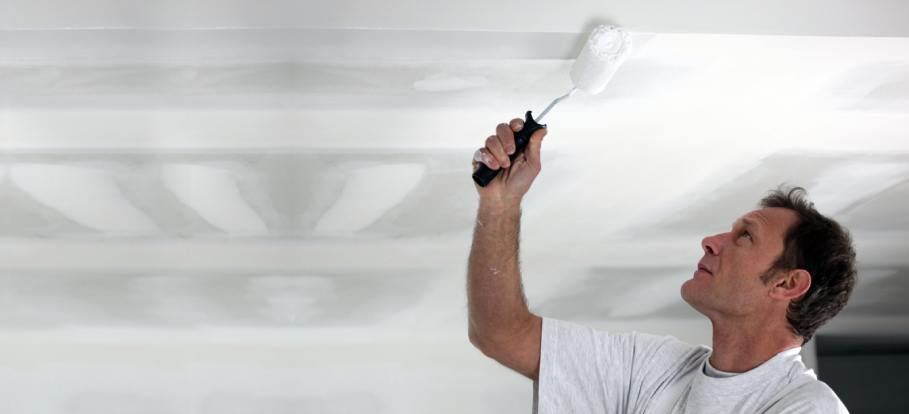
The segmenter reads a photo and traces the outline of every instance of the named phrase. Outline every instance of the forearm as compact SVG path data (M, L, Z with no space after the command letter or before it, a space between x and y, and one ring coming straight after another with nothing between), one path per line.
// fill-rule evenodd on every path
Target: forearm
M476 344L496 342L527 325L532 317L528 309L523 292L519 264L519 236L521 211L518 204L503 205L481 201L477 216L468 267L468 298L470 339Z

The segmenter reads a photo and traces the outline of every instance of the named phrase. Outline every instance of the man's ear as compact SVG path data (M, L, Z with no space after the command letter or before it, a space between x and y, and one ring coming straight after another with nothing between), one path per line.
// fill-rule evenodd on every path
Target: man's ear
M811 276L809 272L803 269L793 269L786 272L773 281L773 286L770 293L771 297L782 300L797 300L803 296L808 290L811 284Z

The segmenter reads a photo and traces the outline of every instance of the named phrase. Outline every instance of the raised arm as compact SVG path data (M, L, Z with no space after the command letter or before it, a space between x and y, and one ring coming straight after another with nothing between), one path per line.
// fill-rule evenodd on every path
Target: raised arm
M495 134L488 138L485 146L475 153L473 164L476 169L479 161L493 169L506 168L503 172L485 187L476 187L480 197L472 247L469 258L467 284L469 315L468 333L471 343L486 355L532 379L537 379L539 365L542 319L530 313L523 293L519 263L519 235L522 199L541 169L540 156L541 142L546 133L545 127L535 133L524 153L515 158L512 166L508 155L514 152L514 132L522 129L523 123L519 118L508 124L499 124Z

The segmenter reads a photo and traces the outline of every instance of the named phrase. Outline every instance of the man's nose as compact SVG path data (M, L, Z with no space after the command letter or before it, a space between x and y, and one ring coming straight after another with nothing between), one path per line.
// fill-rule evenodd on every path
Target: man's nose
M718 255L721 253L723 244L722 241L722 237L721 233L716 235L710 236L704 238L701 243L702 247L707 254L714 255Z

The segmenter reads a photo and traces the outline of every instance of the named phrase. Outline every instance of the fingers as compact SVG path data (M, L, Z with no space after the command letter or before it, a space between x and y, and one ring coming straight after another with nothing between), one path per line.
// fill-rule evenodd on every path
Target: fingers
M514 133L509 125L504 123L500 123L496 129L496 134L503 146L507 154L511 154L515 152L516 147L515 144Z
M505 149L500 139L497 135L492 135L487 138L485 145L485 151L496 160L497 165L507 167L510 165L510 161Z
M521 118L516 118L507 123L502 123L496 126L496 134L488 137L485 143L485 147L476 151L472 162L476 170L476 163L482 163L494 170L501 168L508 168L512 165L509 155L514 153L516 149L516 145L514 137L514 133L519 131L524 127L524 122Z
M530 164L536 168L541 168L541 143L547 132L547 128L541 128L533 133L527 148L524 153L526 154L527 160Z
M491 156L486 148L481 148L476 151L474 155L473 162L474 169L475 171L478 163L483 163L492 170L496 170L500 168L498 161L496 161L495 157Z

